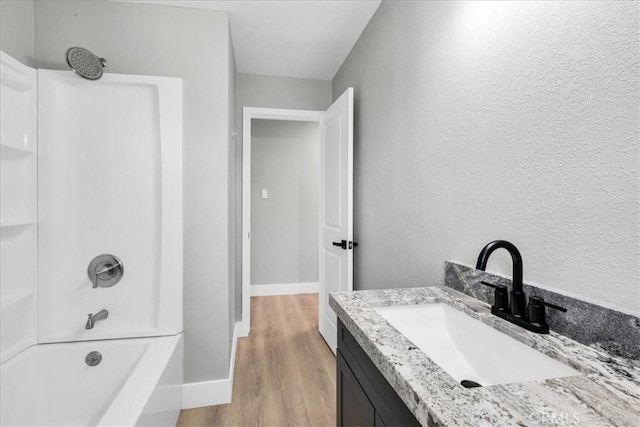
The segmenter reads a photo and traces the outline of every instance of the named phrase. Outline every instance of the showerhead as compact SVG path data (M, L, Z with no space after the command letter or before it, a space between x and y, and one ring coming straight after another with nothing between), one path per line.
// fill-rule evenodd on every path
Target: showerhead
M66 53L66 61L72 71L80 77L90 80L97 80L101 78L103 73L103 68L107 66L107 61L103 58L99 58L90 51L81 47L70 47Z

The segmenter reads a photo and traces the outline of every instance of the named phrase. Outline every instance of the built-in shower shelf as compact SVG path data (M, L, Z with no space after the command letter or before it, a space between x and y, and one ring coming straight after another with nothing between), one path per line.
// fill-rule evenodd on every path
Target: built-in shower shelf
M35 315L37 307L35 291L31 290L20 290L0 296L0 331L2 338L0 348L0 363L4 363L9 358L18 353L25 348L36 343L36 319Z
M31 150L3 143L0 143L0 154L4 160L5 157L6 159L27 157L34 154Z
M1 172L0 189L0 240L2 248L0 254L0 362L37 342L37 181L37 73L35 69L25 66L0 50L0 121L2 129L0 140L0 168Z
M29 290L22 290L0 296L0 309L4 309L17 303L26 298L28 298L35 293L35 291Z
M6 229L10 228L14 228L25 227L35 224L35 221L34 221L30 219L15 219L11 220L2 220L0 223L0 228Z

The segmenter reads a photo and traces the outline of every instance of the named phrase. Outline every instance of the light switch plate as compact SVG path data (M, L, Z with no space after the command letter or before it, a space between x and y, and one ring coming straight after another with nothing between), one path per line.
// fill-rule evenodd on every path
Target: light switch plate
M261 192L261 198L264 199L268 199L268 189L262 189Z

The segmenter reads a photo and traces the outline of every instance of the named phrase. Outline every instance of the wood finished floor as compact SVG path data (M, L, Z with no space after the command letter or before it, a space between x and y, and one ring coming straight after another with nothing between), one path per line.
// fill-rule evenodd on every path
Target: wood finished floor
M232 403L181 411L176 427L199 426L334 426L336 418L336 359L318 332L318 294L251 297L251 332L249 337L239 339L237 345Z

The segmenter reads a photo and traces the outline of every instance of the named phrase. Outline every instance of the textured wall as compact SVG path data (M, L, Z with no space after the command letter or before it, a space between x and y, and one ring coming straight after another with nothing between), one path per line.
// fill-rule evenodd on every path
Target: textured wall
M355 86L355 237L361 244L355 253L357 289L442 284L444 259L473 264L485 243L498 238L513 241L523 253L525 281L624 311L640 314L639 255L640 227L639 169L639 2L422 2L384 1L332 82L334 99L348 86ZM511 273L510 259L503 253L495 253L487 268L500 273Z
M33 67L35 63L34 58L34 0L0 0L0 49L24 64Z
M235 300L236 294L235 288L236 284L236 263L241 263L241 258L236 258L236 206L235 195L237 190L236 173L235 131L236 121L235 113L236 70L235 55L229 25L228 30L228 74L228 126L227 130L228 144L228 194L227 198L228 220L228 295L228 306L229 348L233 347L233 333L236 321L236 315L235 310L236 304Z
M318 123L266 120L252 120L251 161L251 179L252 183L251 206L251 285L318 282L318 245L319 231L318 227L319 173ZM268 199L261 199L261 189L268 189Z
M234 318L229 294L229 187L229 141L233 101L230 87L232 70L229 65L229 19L227 13L152 5L95 1L47 1L36 1L36 55L38 67L67 69L63 54L69 46L83 46L108 59L107 72L181 77L183 81L184 271L185 381L192 382L227 377L229 366L230 318Z
M332 104L332 81L288 78L243 74L238 74L236 82L236 128L238 133L236 139L236 256L238 260L242 260L242 140L242 107L256 107L309 110L324 110ZM242 272L241 261L236 263L236 290L235 303L236 319L241 320L241 288Z

